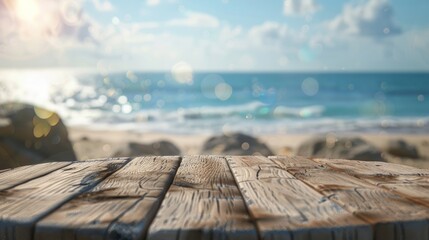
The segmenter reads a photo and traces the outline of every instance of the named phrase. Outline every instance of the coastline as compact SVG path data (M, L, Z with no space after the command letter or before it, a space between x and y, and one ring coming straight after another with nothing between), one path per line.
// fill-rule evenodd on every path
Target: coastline
M69 136L79 160L83 160L104 157L108 157L119 149L125 146L130 142L134 142L147 144L162 140L166 140L177 146L180 150L182 155L196 155L201 154L202 144L214 135L206 134L187 135L179 134L157 133L142 133L130 131L112 130L93 130L83 127L69 127ZM416 146L420 154L420 159L406 159L391 156L385 159L389 162L408 165L421 168L429 168L429 134L398 134L386 133L382 134L370 133L358 133L356 134L340 134L337 136L353 136L360 137L372 144L381 150L385 148L389 140L397 140L401 139L410 144ZM261 134L253 137L266 144L276 155L282 155L290 153L295 153L298 146L306 140L321 134Z

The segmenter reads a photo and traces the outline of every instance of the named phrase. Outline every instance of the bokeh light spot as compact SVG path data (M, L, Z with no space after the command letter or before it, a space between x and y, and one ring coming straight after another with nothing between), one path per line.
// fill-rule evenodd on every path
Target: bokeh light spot
M112 22L115 26L116 25L120 24L120 19L119 18L115 16L115 17L112 18Z
M36 115L41 119L47 119L51 117L54 113L48 110L41 108L35 107L34 110Z
M147 102L151 101L152 97L151 94L146 94L143 96L143 100L146 102Z
M139 79L138 78L132 71L128 71L126 74L126 76L130 81L135 82Z
M244 150L248 150L250 147L249 143L245 142L243 142L241 146L242 149Z
M173 79L179 83L184 84L192 84L193 82L193 68L188 63L184 62L179 62L172 67L171 72Z
M116 104L114 106L113 104L112 110L113 112L118 113L121 111L121 106Z
M135 103L136 102L141 102L143 100L143 96L139 95L135 95L133 99Z
M79 2L78 4L78 1L71 0L67 0L62 2L61 1L60 11L62 16L67 24L74 26L79 24L81 15L81 6Z
M384 28L383 31L385 34L389 34L390 33L390 29L388 28Z
M130 104L126 104L122 106L122 112L126 114L127 114L131 113L133 109L131 105Z
M328 133L326 136L326 146L329 148L333 148L335 145L337 141L337 138L335 134L333 133Z
M317 80L313 78L308 78L303 81L301 86L303 93L309 96L313 96L317 94L319 90L319 84Z
M48 135L51 129L51 127L49 123L44 119L42 119L36 116L34 116L33 119L33 133L34 137L39 138L43 137Z
M120 96L117 101L118 101L118 103L122 105L127 103L128 102L128 98L125 96Z
M215 88L215 94L217 98L223 101L224 101L228 100L231 96L233 91L231 86L229 84L225 83L219 83Z
M60 119L58 115L56 114L52 114L54 115L50 115L52 116L48 118L47 121L48 122L51 127L52 125L52 127L57 125L58 124Z

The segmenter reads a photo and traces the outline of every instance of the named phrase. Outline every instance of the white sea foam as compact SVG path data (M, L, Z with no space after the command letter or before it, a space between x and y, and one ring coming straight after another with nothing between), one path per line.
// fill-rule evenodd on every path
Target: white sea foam
M244 110L244 105L241 111L232 107L224 111L220 108L211 108L199 109L193 108L188 111L183 109L176 111L169 111L154 109L143 112L128 114L116 114L90 110L86 111L76 111L69 119L68 124L72 126L93 126L99 129L110 129L126 130L142 132L158 132L187 134L210 133L216 133L223 132L226 128L230 131L238 131L256 134L309 133L348 132L373 132L396 133L414 133L416 134L429 132L429 117L419 117L399 118L395 117L373 118L339 118L319 117L309 118L299 117L300 113L293 117L286 117L266 118L253 116L249 117L252 112ZM249 111L258 104L250 104L246 106ZM291 112L299 113L299 110L295 109Z

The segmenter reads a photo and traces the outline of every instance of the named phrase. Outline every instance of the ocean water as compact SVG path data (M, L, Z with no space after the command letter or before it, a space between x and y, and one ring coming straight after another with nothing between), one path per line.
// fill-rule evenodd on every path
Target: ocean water
M68 125L88 127L95 129L116 129L140 132L158 132L184 134L215 133L237 131L253 134L267 134L344 132L429 133L429 73L198 73L188 74L123 72L106 74L73 73L51 72L27 72L13 71L0 73L0 102L15 100L23 101L48 107L58 111Z

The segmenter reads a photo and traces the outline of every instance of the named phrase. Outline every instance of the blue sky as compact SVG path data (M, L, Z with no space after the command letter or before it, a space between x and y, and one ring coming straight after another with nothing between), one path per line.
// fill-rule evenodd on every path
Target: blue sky
M429 0L353 0L345 1L323 0L214 0L208 1L186 0L124 0L0 0L0 68L67 68L96 70L100 71L141 70L155 71L176 68L191 69L197 71L429 71L429 22Z

